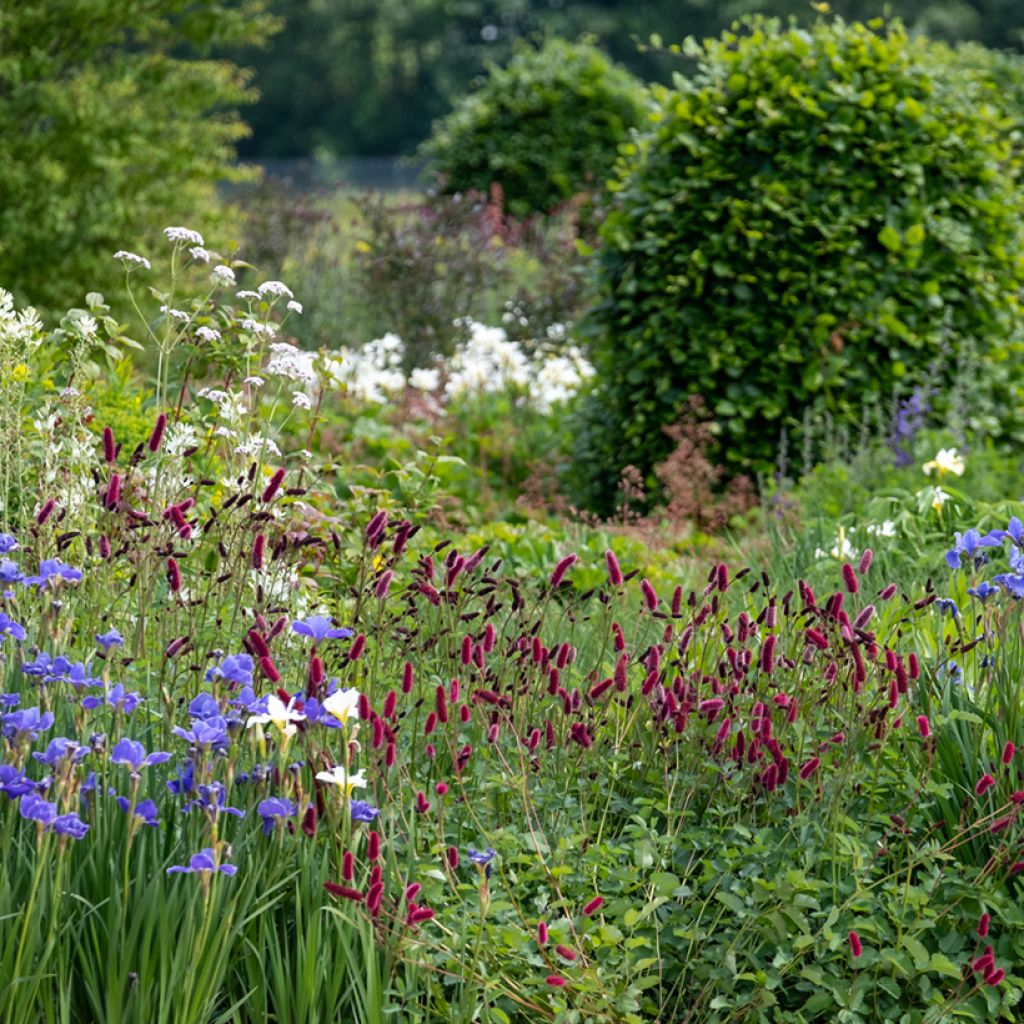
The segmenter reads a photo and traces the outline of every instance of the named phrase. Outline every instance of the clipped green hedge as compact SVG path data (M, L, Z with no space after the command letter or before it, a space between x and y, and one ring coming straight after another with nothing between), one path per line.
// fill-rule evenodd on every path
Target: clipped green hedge
M647 92L643 84L588 42L574 43L551 37L538 48L522 45L505 68L492 66L479 88L461 100L449 115L435 124L433 134L422 152L435 163L446 191L488 190L494 182L502 187L507 208L516 216L548 211L582 192L600 189L614 166L618 146L642 119Z
M894 388L925 374L953 372L962 339L971 338L987 363L976 371L1000 386L1007 423L1020 411L1006 387L1018 340L1022 277L1022 204L1012 123L983 63L910 35L898 23L821 21L809 29L756 20L690 51L699 63L694 77L657 89L654 129L625 148L613 187L615 205L604 226L594 349L600 380L579 422L576 453L579 499L594 509L607 509L620 468L632 463L647 473L671 446L662 429L675 421L689 394L701 394L717 422L718 456L732 472L772 470L782 428L796 433L807 408L856 423L868 403L890 401Z

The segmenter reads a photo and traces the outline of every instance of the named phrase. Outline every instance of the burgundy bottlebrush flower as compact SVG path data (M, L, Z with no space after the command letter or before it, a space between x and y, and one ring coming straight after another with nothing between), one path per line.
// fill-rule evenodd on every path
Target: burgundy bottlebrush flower
M799 775L802 780L806 780L817 771L821 760L817 757L812 757L805 762L801 767L799 771Z
M910 653L908 656L909 677L914 680L920 679L920 665L916 654Z
M324 670L322 661L317 655L311 654L309 662L308 673L308 685L315 691L323 681L324 677Z
M862 945L860 937L856 931L851 930L848 935L850 948L853 958L859 958L862 954Z
M169 643L165 651L165 657L170 658L174 657L190 644L190 637L186 636L180 636Z
M928 738L931 734L930 722L927 716L923 715L919 715L916 719L919 733L924 738Z
M105 562L110 556L110 538L105 533L101 533L99 541L100 556Z
M446 782L440 781L435 786L435 791L437 795L442 797L448 794L449 788Z
M413 926L430 920L435 917L435 910L425 907L417 907L409 910L406 920L407 925Z
M596 701L606 692L610 689L614 681L610 676L594 685L589 692L590 699Z
M568 983L564 977L557 975L550 975L545 979L547 985L554 987L562 987Z
M169 587L172 592L176 592L180 591L181 585L181 578L180 569L176 560L173 556L167 559L166 565Z
M328 881L324 883L324 887L330 894L357 902L363 901L365 897L361 890L337 884L333 882Z
M891 583L882 589L879 593L880 600L887 601L891 599L895 594L897 590L897 583Z
M987 973L994 968L994 951L992 946L987 946L986 950L983 954L972 961L972 970L977 973Z
M866 548L861 556L858 566L858 572L862 575L867 573L871 566L873 559L873 552L871 548Z
M492 745L498 741L500 732L499 724L495 722L489 726L486 738L488 743Z
M728 568L725 563L719 563L715 570L715 586L719 592L725 592L729 584L729 577Z
M868 624L874 615L876 610L875 605L869 604L857 615L853 621L853 628L856 630L863 630Z
M368 910L373 917L377 917L380 911L383 894L383 882L377 882L369 887L366 895L365 902Z
M557 954L566 960L571 962L577 959L578 955L575 951L559 943L555 948Z
M279 683L282 677L274 664L272 659L268 656L264 656L259 659L260 668L265 677L273 684Z
M989 773L984 773L975 785L975 793L980 796L984 794L988 789L995 785L995 780Z
M988 937L991 920L991 915L984 911L980 916L977 927L977 934L979 938L984 938Z
M383 717L389 719L393 717L395 713L397 704L397 694L392 688L386 695L383 706Z
M613 551L606 550L605 559L610 584L614 587L618 587L622 585L623 581L623 575L618 560Z
M643 596L645 605L648 610L654 612L657 608L659 603L659 599L653 586L646 578L641 581L641 589Z
M423 791L418 791L416 797L415 809L419 813L423 814L430 810L431 805Z
M1015 815L1010 815L998 819L991 824L989 830L992 833L998 833L1007 829L1015 821Z
M578 557L574 552L562 558L556 565L550 577L549 584L552 588L557 588L562 584L568 571L578 561Z
M261 633L254 629L250 629L246 635L247 643L258 657L270 656L270 651L268 646Z
M460 721L464 724L469 722L471 717L471 710L469 704L462 704L459 708Z
M994 969L984 975L984 981L986 985L993 987L998 986L1005 979L1005 970L1001 968L997 969Z
M698 710L701 714L710 715L715 714L725 706L725 701L720 698L709 698L701 701L698 705Z
M104 507L109 510L115 510L119 503L121 495L122 483L122 477L115 472L111 477L107 488L104 500Z
M582 911L583 915L587 917L591 916L604 904L604 898L598 895L592 898L589 902L585 904Z
M388 769L394 766L396 758L396 744L393 742L389 742L385 750L385 764Z
M161 446L168 420L166 414L160 413L157 418L148 442L149 450L154 453L158 451Z
M301 825L302 830L307 836L311 837L315 836L317 829L317 811L315 806L311 804L304 813Z
M673 617L678 616L681 611L684 594L683 588L680 584L674 588L671 606L671 610Z
M437 713L432 711L426 717L424 724L424 735L430 735L435 731L437 724Z
M104 426L102 433L102 441L105 461L109 464L113 464L116 460L117 454L114 434L112 430L109 426Z
M380 834L376 831L370 831L367 835L367 859L372 862L376 861L380 857L381 843Z
M548 939L548 927L544 921L539 921L537 927L537 944L542 947L547 945Z
M279 468L273 474L262 494L261 499L262 503L268 503L272 501L283 483L285 475L285 469Z
M36 520L37 524L41 525L45 524L52 514L56 506L56 499L51 498L46 500L36 514Z
M628 654L624 653L618 659L615 666L613 676L615 686L618 692L624 692L627 686L628 679L627 674L629 659Z
M345 851L342 862L341 876L344 881L351 881L354 876L354 864L355 866L354 856L351 851Z
M403 674L401 686L402 692L406 694L410 693L412 689L414 676L414 669L411 662L405 662L403 669Z
M808 627L805 632L806 640L819 649L823 650L828 648L828 640L822 632L812 627Z
M852 594L858 593L859 589L859 582L855 571L851 565L844 563L841 570L844 582L848 592Z
M365 634L358 634L354 639L348 653L348 660L352 661L356 661L360 659L365 651L367 640Z
M384 724L382 719L375 715L371 720L371 745L372 749L378 749L383 745L384 739Z
M365 533L368 538L373 536L381 532L386 528L388 517L386 510L381 509L374 514L369 521L365 529Z
M265 559L265 551L266 539L264 533L258 533L254 540L251 553L251 563L253 568L258 570L263 568Z
M777 641L775 635L768 635L765 639L761 649L760 660L760 668L762 672L769 675L773 673L775 664L774 654Z
M1001 757L1001 761L1005 766L1011 763L1014 757L1016 749L1015 744L1011 741L1007 741L1004 746Z
M446 852L446 861L448 865L452 870L456 870L459 865L459 852L456 846L449 846Z

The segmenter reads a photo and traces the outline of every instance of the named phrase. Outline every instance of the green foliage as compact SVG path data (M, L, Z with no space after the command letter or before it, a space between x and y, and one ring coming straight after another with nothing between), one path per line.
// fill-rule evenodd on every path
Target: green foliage
M434 160L446 191L487 190L495 183L501 187L508 209L517 216L548 211L580 193L599 189L611 170L618 146L642 117L647 95L641 83L625 70L612 64L594 45L551 38L538 48L520 47L506 67L490 66L488 77L437 125L423 152Z
M797 433L807 410L828 411L839 422L858 423L865 405L888 401L899 382L952 370L961 344L975 345L984 374L1001 397L1004 426L1016 417L1017 397L1007 383L1019 344L1017 326L1024 269L1018 165L1008 119L979 74L969 74L944 46L909 36L900 25L818 23L810 31L754 20L745 29L688 49L700 62L697 75L655 91L658 111L651 131L626 148L613 189L617 203L604 224L595 353L600 379L579 429L580 494L593 508L607 508L609 485L628 462L647 472L669 446L662 429L675 421L688 394L703 395L717 422L718 456L733 471L772 469L782 429Z
M275 28L265 0L165 0L144 4L112 4L104 0L29 0L0 7L0 282L22 299L50 308L80 302L88 288L109 289L120 273L110 256L116 248L138 244L160 223L176 223L211 203L214 183L233 176L234 144L247 133L234 108L255 98L247 74L233 64L208 56L213 47L261 42Z

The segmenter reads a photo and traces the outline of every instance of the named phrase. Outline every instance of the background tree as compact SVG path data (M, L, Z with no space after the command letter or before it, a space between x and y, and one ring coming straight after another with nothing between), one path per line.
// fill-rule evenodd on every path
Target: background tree
M235 144L248 132L235 109L255 98L248 73L229 61L209 56L215 48L262 43L276 27L265 0L21 0L0 5L0 282L20 298L44 307L73 304L88 290L115 284L121 271L108 254L140 242L144 233L187 218L210 196L215 182L231 176Z

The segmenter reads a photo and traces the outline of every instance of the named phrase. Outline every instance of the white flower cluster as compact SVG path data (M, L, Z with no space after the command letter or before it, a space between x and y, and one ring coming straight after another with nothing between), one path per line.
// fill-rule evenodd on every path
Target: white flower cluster
M287 343L280 342L269 344L270 356L265 368L265 374L309 385L316 385L319 379L314 366L316 354L305 351Z
M42 322L34 308L28 307L20 311L15 311L13 295L0 287L0 341L11 351L16 352L36 347L41 343L43 336Z
M404 345L396 335L388 334L354 351L344 351L341 361L328 360L329 376L346 386L350 395L359 401L383 404L407 387L452 400L475 394L497 394L511 389L526 392L525 401L544 412L572 397L594 371L580 349L572 346L555 355L540 353L531 360L517 342L509 340L504 330L469 320L459 323L469 331L469 337L446 362L440 361L432 367L414 369L406 380L401 370ZM564 337L557 331L553 337Z
M177 226L172 226L164 229L164 233L166 237L170 242L202 247L206 244L201 234L185 227Z

